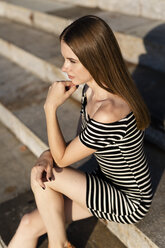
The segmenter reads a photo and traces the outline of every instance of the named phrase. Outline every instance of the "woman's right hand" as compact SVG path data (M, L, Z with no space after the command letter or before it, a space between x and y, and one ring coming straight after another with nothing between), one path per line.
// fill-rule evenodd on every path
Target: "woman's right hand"
M51 181L55 179L53 172L53 159L49 150L44 152L40 156L32 169L32 171L33 179L37 181L40 186L44 189L45 189L45 185L44 182L49 181Z

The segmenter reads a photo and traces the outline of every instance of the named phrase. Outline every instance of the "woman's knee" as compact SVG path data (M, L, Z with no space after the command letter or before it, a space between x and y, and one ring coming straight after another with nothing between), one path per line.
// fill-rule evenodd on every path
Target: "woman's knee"
M22 218L20 222L19 226L16 232L16 237L19 242L22 240L28 240L30 239L34 240L38 239L38 237L44 233L42 225L41 226L40 221L38 224L36 223L37 219L35 217L33 212L30 213L26 214L22 217Z
M36 180L36 169L34 166L31 171L31 188L34 193L40 186L38 182Z
M18 230L25 234L26 233L31 231L32 227L32 216L29 212L29 214L25 214L22 218L19 225Z
M31 214L25 214L22 218L17 229L15 234L12 239L8 245L8 247L22 247L22 244L24 244L24 242L29 241L31 239L35 240L35 242L37 241L37 237L35 233L35 229L32 227L31 222L32 224L31 217L32 217Z
M18 236L20 236L23 235L25 239L28 238L36 239L37 238L41 235L45 233L46 231L44 224L39 213L37 209L29 213L25 214L22 218L19 225L18 230L17 228L17 233L22 234Z

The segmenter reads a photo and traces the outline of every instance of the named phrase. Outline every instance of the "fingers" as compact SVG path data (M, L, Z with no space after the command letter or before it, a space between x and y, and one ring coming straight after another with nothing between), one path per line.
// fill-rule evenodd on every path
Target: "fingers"
M33 170L35 174L34 179L35 177L35 179L42 188L45 189L45 186L43 178L44 180L44 171L45 171L44 167L37 165L39 166L35 166L35 171Z
M65 86L65 90L67 91L71 88L69 86Z
M67 90L65 94L67 98L69 97L76 91L77 87L75 86L76 85L72 86Z
M51 85L58 84L56 83L60 84L60 83L66 87L69 88L67 87L71 88L70 87L75 85L71 82L73 81L62 80L60 81L56 81ZM50 87L51 87L51 86L50 85Z
M61 96L60 99L60 105L62 101L62 103L63 103L62 99L63 99L64 101L68 98L75 92L78 87L78 84L77 86L70 81L57 81L53 83L49 88L48 94L49 92L53 92L53 94L57 94L57 92L59 92L58 96ZM56 96L56 100L58 99ZM53 99L55 99L54 97ZM61 97L64 97L62 98Z
M37 162L33 168L32 171L33 177L36 182L44 189L45 189L45 185L44 182L51 181L55 179L55 178L52 171L53 166L53 162L52 165L48 160L44 159L43 159L39 161L37 161Z
M70 89L72 87L76 85L71 82L73 81L68 81L62 80L60 81L56 81L55 84L58 83L62 83L65 87L66 91ZM78 86L79 85L75 86L78 87ZM51 86L50 85L50 87L51 87Z
M71 82L73 81L59 81L61 82L66 86L73 86L75 85Z
M52 169L51 165L48 165L46 169L46 177L48 181L50 181L55 180L55 179Z

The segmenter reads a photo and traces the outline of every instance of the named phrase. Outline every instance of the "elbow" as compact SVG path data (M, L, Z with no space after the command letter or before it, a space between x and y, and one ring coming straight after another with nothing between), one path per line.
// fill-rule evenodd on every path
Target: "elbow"
M60 162L56 163L58 167L63 168L67 166L68 165L63 164L60 160Z
M57 156L56 152L54 155L52 151L52 156L55 162L58 167L63 168L68 166L71 164L68 164L67 159L66 160L63 156L61 157L57 157Z
M63 163L65 162L61 159L60 161L60 159L56 159L53 157L54 160L56 165L61 168L63 168L69 165L65 164L67 163Z

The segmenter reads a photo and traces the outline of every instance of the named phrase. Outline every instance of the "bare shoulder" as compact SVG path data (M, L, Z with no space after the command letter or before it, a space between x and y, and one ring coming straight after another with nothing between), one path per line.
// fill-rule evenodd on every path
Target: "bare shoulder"
M131 110L130 109L128 105L124 103L118 105L113 102L109 101L105 101L107 102L102 103L98 109L95 113L93 117L93 119L99 122L104 123L112 123L118 121L122 119L129 114Z

